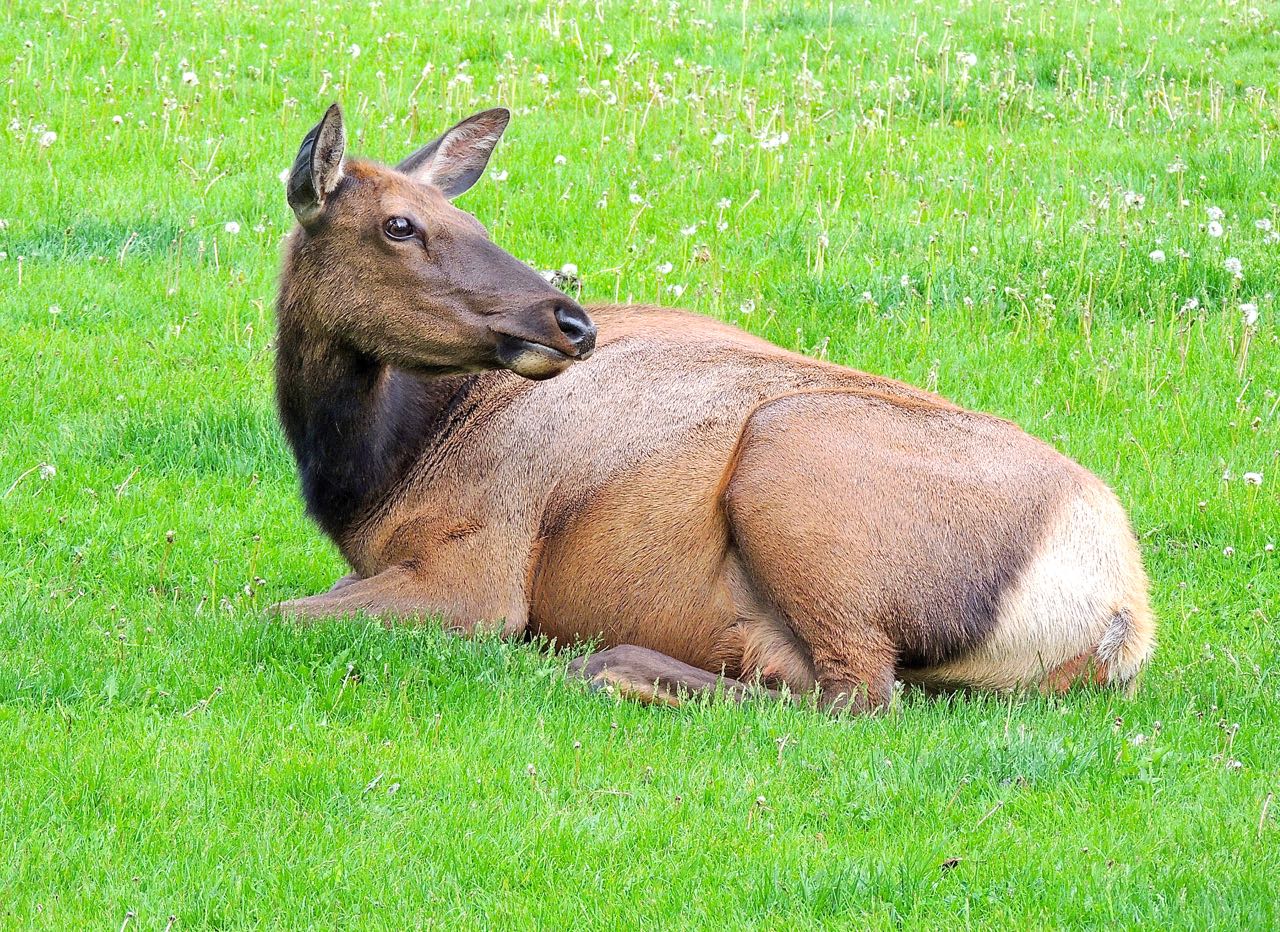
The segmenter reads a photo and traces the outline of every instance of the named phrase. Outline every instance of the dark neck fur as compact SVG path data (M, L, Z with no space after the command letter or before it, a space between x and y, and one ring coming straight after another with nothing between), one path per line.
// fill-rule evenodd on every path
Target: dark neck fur
M282 322L278 336L276 372L278 406L284 429L298 464L302 490L308 512L340 547L347 533L388 495L443 430L447 429L448 414L474 378L469 376L422 377L387 366L348 347L303 332L300 327Z

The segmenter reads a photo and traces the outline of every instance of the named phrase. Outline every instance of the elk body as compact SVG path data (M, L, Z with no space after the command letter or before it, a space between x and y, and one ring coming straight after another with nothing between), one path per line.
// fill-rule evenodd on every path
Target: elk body
M298 225L288 240L278 306L277 401L310 512L355 571L326 593L281 604L286 614L313 617L366 613L387 618L441 617L463 633L493 627L510 636L542 635L563 643L594 638L605 649L573 664L578 675L660 703L713 688L744 696L746 683L818 695L827 706L866 711L887 702L896 679L938 688L1065 688L1073 683L1130 684L1152 650L1154 626L1139 552L1123 508L1100 479L1007 421L966 410L918 388L794 354L702 316L655 307L579 306L491 242L478 222L449 203L478 179L509 117L502 109L467 119L394 168L344 158L343 117L335 104L305 139L288 186Z

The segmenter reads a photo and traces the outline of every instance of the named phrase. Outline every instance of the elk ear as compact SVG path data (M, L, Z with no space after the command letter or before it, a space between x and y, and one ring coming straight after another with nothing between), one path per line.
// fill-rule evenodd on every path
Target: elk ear
M492 152L510 120L510 112L504 108L494 108L476 114L462 121L400 163L396 168L419 182L437 186L450 200L468 190L481 176Z
M314 221L319 215L326 199L333 191L342 177L345 136L342 114L338 104L334 103L328 109L318 124L310 130L303 140L288 180L287 189L288 201L299 221L305 226Z

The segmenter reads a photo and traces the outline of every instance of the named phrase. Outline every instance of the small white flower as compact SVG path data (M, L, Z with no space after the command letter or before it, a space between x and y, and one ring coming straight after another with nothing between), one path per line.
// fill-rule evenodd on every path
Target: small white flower
M1243 323L1247 328L1255 325L1259 317L1258 308L1255 303L1242 303L1239 307Z
M685 285L681 284L675 284L668 286L667 290L674 296L678 298L682 295L685 289Z
M712 147L719 147L730 141L730 136L722 132L718 132L713 139L711 143Z
M555 165L560 166L567 164L567 159L563 154L558 154L554 157L553 162Z
M656 268L657 272L661 275L666 275L671 273L674 267L672 263L668 262L659 264Z
M197 74L193 71L185 71L182 76L182 84L189 86L196 86L200 83Z
M784 131L761 139L760 144L761 148L766 150L772 150L780 147L786 144L789 140L789 132Z
M57 468L52 464L46 463L42 463L39 468L39 475L42 480L48 480L54 478L57 474Z
M1157 249L1150 252L1149 258L1152 262L1158 264L1163 263L1167 260L1165 254L1161 249Z
M241 228L237 221L229 221L223 226L226 233L233 235L239 234Z
M1235 553L1234 547L1228 546L1223 549L1223 556L1227 558L1233 557Z
M49 149L57 140L57 136L56 132L50 131L46 131L40 136L38 144L43 149Z
M1183 304L1181 308L1182 312L1186 313L1194 311L1198 309L1200 305L1199 299L1193 296L1187 299Z
M972 52L961 52L957 54L957 58L961 65L967 68L971 68L977 65L977 55Z
M507 180L509 176L509 172L505 169L490 174L491 180L495 182L502 182Z
M1243 277L1243 269L1241 260L1236 257L1228 257L1224 263L1224 268L1235 277L1238 279Z
M1263 482L1263 474L1260 472L1245 472L1242 478L1246 485L1257 486L1261 486Z
M120 115L114 115L112 119L113 124L118 126L123 124L123 117Z
M560 270L561 275L568 277L576 277L579 271L576 264L567 262L563 264Z
M359 57L362 51L361 47L357 44L352 43L348 50L350 56L354 59Z
M609 42L605 42L600 45L600 50L603 57L607 58L612 56L614 52L614 48Z
M1215 238L1220 238L1223 234L1223 226L1218 220L1212 220L1207 225L1207 231L1208 235Z
M1126 209L1142 210L1145 205L1145 196L1137 192L1131 191L1126 191L1123 196L1123 202Z
M691 236L695 234L697 230L697 225L695 222L694 224L681 228L680 233L684 236Z
M1216 221L1220 221L1225 218L1225 214L1223 210L1215 206L1211 206L1207 208L1207 215L1210 220Z
M640 205L644 203L644 198L639 194L635 192L631 192L629 195L629 202L633 205Z

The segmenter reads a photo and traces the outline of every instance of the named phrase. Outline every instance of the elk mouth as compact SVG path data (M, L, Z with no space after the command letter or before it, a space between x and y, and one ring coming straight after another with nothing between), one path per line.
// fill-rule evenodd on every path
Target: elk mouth
M587 359L591 352L572 356L545 344L534 342L508 334L498 334L496 353L498 360L503 367L527 379L542 380L551 378L561 373L574 362Z

